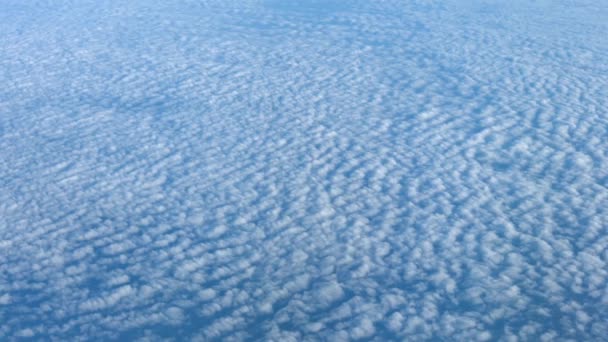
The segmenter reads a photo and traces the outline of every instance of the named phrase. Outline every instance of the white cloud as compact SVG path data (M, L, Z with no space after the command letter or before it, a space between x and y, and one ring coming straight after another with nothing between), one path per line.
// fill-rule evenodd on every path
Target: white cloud
M0 341L26 337L44 340L174 339L179 340L424 340L602 340L607 330L607 292L608 162L605 30L608 8L603 3L442 1L218 1L121 2L5 0L0 5L0 322Z

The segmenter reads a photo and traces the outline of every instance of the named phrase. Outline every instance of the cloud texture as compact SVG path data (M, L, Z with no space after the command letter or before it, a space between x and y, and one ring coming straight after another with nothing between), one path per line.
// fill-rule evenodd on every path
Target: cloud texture
M213 0L132 1L4 0L0 7L0 340L274 340L278 341L317 340L605 340L608 329L608 135L608 7L603 1L505 1Z

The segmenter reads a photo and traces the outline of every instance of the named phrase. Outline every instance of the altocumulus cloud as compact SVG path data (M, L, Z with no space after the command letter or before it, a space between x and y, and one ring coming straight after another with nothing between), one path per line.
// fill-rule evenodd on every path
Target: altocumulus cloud
M0 9L0 340L311 340L605 340L608 329L608 68L608 6L603 1L468 1L246 0L237 2L209 0L135 1L3 0Z

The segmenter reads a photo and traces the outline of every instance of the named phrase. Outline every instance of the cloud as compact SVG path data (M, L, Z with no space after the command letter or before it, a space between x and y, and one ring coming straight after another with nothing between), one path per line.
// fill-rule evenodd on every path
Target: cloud
M604 36L608 7L601 3L443 1L215 1L122 2L6 0L0 4L0 236L0 341L27 338L46 340L390 340L602 340L608 328L606 259L608 218L607 59Z

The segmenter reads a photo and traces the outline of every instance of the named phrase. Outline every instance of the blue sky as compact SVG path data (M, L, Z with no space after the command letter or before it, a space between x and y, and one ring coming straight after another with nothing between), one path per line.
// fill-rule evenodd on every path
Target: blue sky
M600 1L502 1L216 0L53 1L7 0L0 1L0 323L0 340L274 340L278 341L423 340L606 340L608 308L608 6Z

